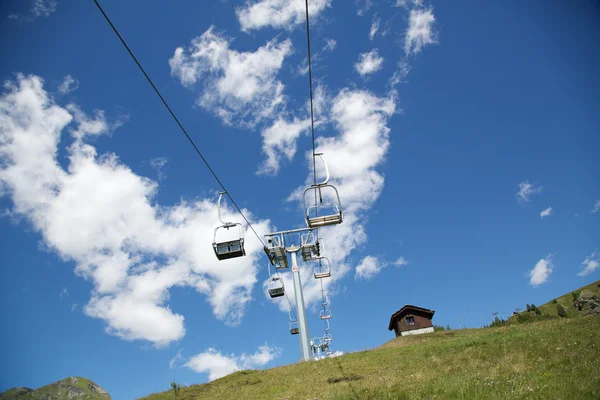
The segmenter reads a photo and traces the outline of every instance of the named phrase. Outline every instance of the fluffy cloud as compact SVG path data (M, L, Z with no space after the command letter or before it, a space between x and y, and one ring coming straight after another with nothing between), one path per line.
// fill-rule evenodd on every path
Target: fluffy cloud
M190 358L185 365L196 372L201 373L208 373L210 381L223 377L237 371L245 369L254 369L258 367L262 367L280 356L281 352L279 348L269 346L266 344L259 347L257 351L251 355L243 354L239 356L233 355L225 355L213 348L209 348L205 351Z
M364 243L367 238L365 230L365 214L379 197L384 185L384 176L377 170L386 157L389 146L389 129L387 125L388 119L393 115L396 105L393 97L378 97L368 91L343 89L331 100L327 115L339 135L329 137L319 136L316 142L316 152L325 154L331 174L331 182L339 191L344 211L344 222L338 225L321 228L319 233L323 240L324 253L332 262L332 277L321 281L330 294L335 294L335 283L344 277L352 268L346 261L346 257L358 246ZM301 268L301 277L305 287L304 297L307 303L319 303L321 299L321 282L312 278L311 268ZM305 187L299 187L290 195L289 200L302 200L302 194ZM291 287L291 273L282 274L287 287ZM318 176L323 176L324 168L317 159ZM312 167L312 152L306 152L307 163ZM307 175L305 186L310 185L313 179L312 172ZM282 302L278 302L282 310L288 310ZM327 198L330 194L324 191L323 195Z
M544 210L540 213L540 217L543 219L544 217L548 217L552 215L552 207L548 207L548 208Z
M516 195L519 200L525 202L529 202L532 195L540 193L542 191L542 187L541 186L537 187L527 181L526 181L519 183L519 190Z
M191 287L205 295L216 317L230 324L238 324L251 295L257 272L256 264L262 252L261 242L246 232L246 257L225 261L217 261L211 246L214 227L219 225L214 199L199 199L181 202L172 206L160 206L153 201L159 188L157 183L147 178L137 175L113 154L98 155L96 149L84 141L87 137L111 132L111 127L100 110L91 118L73 104L66 108L55 103L43 88L43 81L40 77L18 75L16 82L6 82L4 94L0 98L0 195L12 198L12 214L24 216L41 235L45 245L64 259L75 261L76 273L94 283L91 298L83 311L89 316L103 320L106 324L106 331L127 340L147 340L160 347L180 338L185 334L184 317L172 311L168 305L170 287ZM64 131L71 131L71 144L67 146L68 164L64 169L57 160L59 144L70 141ZM245 209L258 232L267 232L270 228L268 221L257 221ZM225 219L240 220L239 216L225 207Z
M305 23L306 19L306 11L305 2L301 1L277 0L257 0L249 1L242 7L236 9L236 13L242 30L247 31L259 29L266 27L281 28L290 30L297 26ZM332 0L311 0L309 3L309 17L312 18L316 17L328 7L330 6Z
M595 203L594 207L592 211L592 213L598 213L596 212L600 211L600 200L597 200Z
M182 85L189 87L201 81L202 93L197 102L201 107L214 113L228 124L238 124L242 126L253 127L265 118L272 119L276 110L284 105L285 99L283 94L284 86L275 76L281 68L285 58L293 52L290 39L280 42L276 38L253 52L240 52L230 49L230 40L215 32L214 27L210 27L206 32L192 40L189 48L178 47L169 62L172 75L178 78Z
M69 74L67 74L59 86L58 89L61 94L67 94L76 90L79 88L79 82L75 79Z
M296 152L296 143L299 136L304 133L308 133L310 126L310 119L306 119L300 120L295 118L290 122L286 121L284 117L280 117L270 126L263 130L262 134L263 142L263 152L268 156L261 166L258 171L259 174L274 175L279 171L280 164L284 159L291 160L294 156Z
M378 71L382 66L384 60L379 54L377 49L374 49L367 53L363 53L359 55L359 59L355 66L356 71L362 76L368 75Z
M424 45L432 44L436 42L435 34L433 30L433 25L435 21L432 8L426 9L418 8L410 11L409 24L405 34L405 41L404 50L407 55L418 53Z
M366 256L356 268L355 279L369 280L381 272L381 270L389 264L379 260L377 257L371 256Z
M582 270L576 275L581 276L586 276L592 273L600 267L600 258L599 254L595 251L582 262Z
M535 287L536 287L546 282L549 276L553 270L553 266L552 253L545 258L541 259L529 273L530 279L530 284Z

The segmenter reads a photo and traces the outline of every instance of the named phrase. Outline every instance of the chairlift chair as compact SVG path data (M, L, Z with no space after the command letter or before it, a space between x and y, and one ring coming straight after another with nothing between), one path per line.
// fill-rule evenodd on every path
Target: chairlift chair
M289 319L290 317L289 327L290 333L293 335L295 335L299 333L299 329L297 321L291 317L291 307L289 310Z
M275 267L277 270L289 268L286 249L285 250L285 245L281 236L268 236L267 239L268 247L267 245L267 250L275 263Z
M225 222L222 220L220 207L222 198L226 192L220 192L217 206L219 219L222 225L215 228L213 238L213 248L216 255L219 260L222 260L239 257L246 255L244 247L244 232L241 223ZM238 226L238 238L233 240L225 241L217 241L217 232L221 229L228 229Z
M331 276L331 270L330 263L327 257L317 257L316 260L318 261L318 265L314 267L314 275L315 279L320 279L327 278Z
M332 335L331 335L329 322L327 319L325 320L326 326L324 333L323 338L324 341L329 342L332 340Z
M322 152L314 155L319 156L325 165L326 174L326 178L323 182L312 185L304 191L303 197L303 201L305 212L305 219L308 227L312 228L316 228L324 226L339 224L343 222L343 214L340 197L336 188L328 183L330 176L327 163L323 157ZM326 190L336 195L332 203L323 203L323 199L322 192ZM306 195L310 192L315 194L310 198L320 199L307 207ZM323 213L324 210L328 210L328 213Z
M315 260L316 258L320 256L320 245L318 240L311 231L310 231L305 234L301 235L301 243L300 250L302 258L304 262Z
M331 310L324 308L324 309L320 311L320 319L325 320L330 319L332 316Z
M283 280L278 276L271 276L270 265L269 263L269 275L268 288L268 292L271 298L281 297L285 295L285 292Z

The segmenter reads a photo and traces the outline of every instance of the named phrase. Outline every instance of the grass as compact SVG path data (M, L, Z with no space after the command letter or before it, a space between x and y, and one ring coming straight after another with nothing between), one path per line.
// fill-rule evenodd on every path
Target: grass
M206 384L183 387L177 396L171 391L150 395L147 400L188 399L337 399L570 399L600 399L600 317L584 317L580 318L560 318L505 327L437 332L431 334L397 338L374 350L359 352L315 362L307 362L258 371L248 370L238 372Z

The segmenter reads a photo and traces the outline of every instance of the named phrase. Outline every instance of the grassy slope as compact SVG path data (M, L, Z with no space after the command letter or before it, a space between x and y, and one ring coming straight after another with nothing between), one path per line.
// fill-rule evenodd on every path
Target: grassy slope
M568 310L566 315L572 316L576 316L581 313L573 306L573 297L572 292L570 292L554 300L558 301L556 302ZM551 301L539 307L540 311L544 314L546 314L558 317L558 313L556 304ZM573 292L585 291L600 296L600 280L588 285L580 288Z
M172 391L150 395L147 400L186 399L370 399L419 399L423 398L512 399L600 399L600 317L585 317L569 319L555 319L526 324L493 328L438 332L426 335L397 338L374 350L349 354L336 358L285 366L262 371L241 371L207 384L183 387L176 398Z

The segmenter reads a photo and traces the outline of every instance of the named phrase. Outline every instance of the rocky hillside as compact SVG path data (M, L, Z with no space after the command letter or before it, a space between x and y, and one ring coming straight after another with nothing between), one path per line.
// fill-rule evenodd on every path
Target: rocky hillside
M14 388L0 394L0 400L11 400L15 399L22 400L111 400L110 395L102 388L95 383L88 379L79 377L70 377L34 390L27 388Z

